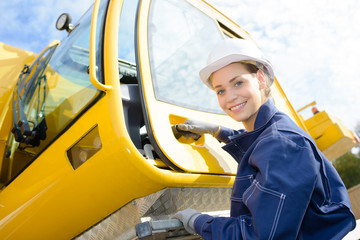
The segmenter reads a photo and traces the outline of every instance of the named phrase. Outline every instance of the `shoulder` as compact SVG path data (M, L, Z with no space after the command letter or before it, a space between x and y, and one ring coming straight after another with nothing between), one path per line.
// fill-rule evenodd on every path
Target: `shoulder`
M310 146L314 144L313 139L302 129L292 121L289 116L279 111L273 118L272 120L264 130L261 135L259 139L259 143L264 142L270 141L274 144L278 143L285 144L294 145L300 147L312 148Z
M299 174L305 174L312 179L315 177L319 169L319 163L311 143L303 136L297 132L289 131L276 130L276 126L272 126L272 131L270 133L262 135L255 144L253 149L249 156L249 163L253 168L258 169L263 173L265 172L272 176L278 174L292 176Z
M291 121L275 121L268 125L257 139L257 140L253 146L254 148L251 155L253 160L258 159L265 158L269 160L276 160L283 159L286 161L294 161L307 158L315 159L314 149L312 141L296 124Z
M311 149L311 143L302 135L295 132L278 130L279 129L273 128L269 132L265 132L259 137L257 142L256 145L259 146L259 145L264 148L280 148L278 147L287 148L307 148Z
M256 150L264 152L265 151L272 154L277 153L286 152L288 155L291 151L292 154L301 153L301 151L308 151L312 152L311 143L302 135L295 132L287 131L283 131L273 128L271 132L266 133L266 132L259 137L254 147L255 147L254 151Z

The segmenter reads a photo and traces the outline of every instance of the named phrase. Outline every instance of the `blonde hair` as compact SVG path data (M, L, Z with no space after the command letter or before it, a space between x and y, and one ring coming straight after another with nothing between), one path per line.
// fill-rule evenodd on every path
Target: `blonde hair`
M247 70L251 73L257 73L259 70L263 72L265 77L266 83L265 90L264 88L265 97L267 97L267 98L271 96L271 85L270 78L268 74L261 64L257 63L254 62L254 63L247 61L241 61L237 63L239 63L243 64Z

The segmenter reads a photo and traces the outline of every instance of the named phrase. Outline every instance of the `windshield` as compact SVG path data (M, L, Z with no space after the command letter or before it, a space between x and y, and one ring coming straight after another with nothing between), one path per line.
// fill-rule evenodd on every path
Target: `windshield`
M75 25L73 30L59 43L50 44L34 62L31 67L25 66L14 89L13 100L13 107L14 127L8 139L6 149L8 155L2 163L2 170L0 174L0 183L9 183L31 163L45 149L57 138L61 136L74 122L103 95L91 83L88 72L89 64L89 45L93 5L89 9ZM96 72L98 80L103 81L101 58L102 54L102 36L108 1L102 0L100 4L96 29Z
M46 49L38 58L30 68L26 69L26 73L21 74L14 93L14 129L16 141L20 143L19 149L26 149L27 152L34 154L40 151L52 140L59 134L101 93L91 84L88 73L89 61L89 45L92 10L92 6L78 22L72 32L60 43ZM100 62L101 50L101 36L107 1L102 1L99 9L96 41L97 71L97 75L98 79L102 79Z
M213 47L223 36L215 20L206 15L185 1L170 0L165 1L153 0L151 6L148 27L149 36L148 34L150 62L153 82L155 91L155 95L158 100L193 109L224 114L218 104L215 92L206 87L199 78L198 73L201 68L205 66L207 57Z

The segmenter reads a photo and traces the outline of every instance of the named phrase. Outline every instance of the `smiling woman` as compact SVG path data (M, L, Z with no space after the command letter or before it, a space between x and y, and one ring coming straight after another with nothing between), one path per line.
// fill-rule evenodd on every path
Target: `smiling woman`
M230 218L215 217L189 209L180 211L174 216L183 222L186 230L200 235L205 239L245 239L249 236L256 236L260 239L311 239L315 238L342 239L347 233L355 228L355 218L351 209L350 200L345 187L335 169L317 147L314 140L285 114L279 111L265 93L266 79L264 72L261 68L255 73L251 73L238 59L254 61L260 63L264 62L265 69L272 74L272 66L263 54L258 54L261 50L255 51L257 47L248 40L234 38L219 41L209 55L207 64L200 72L201 80L216 91L220 105L227 115L244 125L246 130L235 130L207 122L197 121L195 125L189 119L177 126L199 135L209 133L219 141L226 143L223 147L238 163L237 173L232 192ZM294 176L302 177L294 180ZM271 74L269 80L274 79ZM315 223L317 229L312 228ZM215 133L212 129L218 129Z

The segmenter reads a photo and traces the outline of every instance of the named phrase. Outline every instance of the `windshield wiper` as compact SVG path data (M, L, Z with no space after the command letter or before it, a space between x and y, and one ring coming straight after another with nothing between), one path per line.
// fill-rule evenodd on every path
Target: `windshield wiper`
M32 146L32 147L40 145L40 140L44 140L46 137L46 133L47 127L46 122L44 117L39 124L33 123L33 128L31 131L30 127L29 122L26 116L22 102L21 96L21 92L25 89L23 96L26 96L29 90L28 86L35 81L30 81L26 84L22 84L26 77L22 78L24 73L28 73L23 71L20 75L19 80L14 90L13 101L13 108L14 126L12 130L13 133L17 142ZM41 76L43 77L38 78L38 82L34 85L38 85L39 89L38 94L40 94L40 90L42 79L44 79L44 96L40 111L44 112L45 101L46 93L45 89L46 85L46 75ZM38 116L39 104L36 116ZM41 98L39 96L38 100Z
M50 47L43 52L35 61L31 67L25 65L19 76L19 80L14 88L13 97L13 127L12 131L17 142L26 144L23 146L19 145L19 149L30 147L40 146L40 140L45 140L46 136L47 125L45 119L45 110L46 90L47 78L44 73L47 65L58 44L55 45ZM34 121L29 121L25 112L25 104L36 100L34 95L37 89L38 94L37 99L37 107ZM41 95L40 94L43 85L43 94L42 103L40 104ZM29 123L33 125L31 130ZM33 72L30 78L29 73Z

